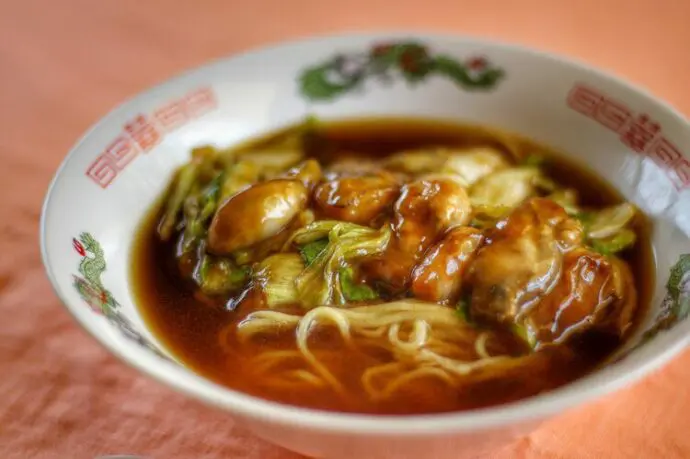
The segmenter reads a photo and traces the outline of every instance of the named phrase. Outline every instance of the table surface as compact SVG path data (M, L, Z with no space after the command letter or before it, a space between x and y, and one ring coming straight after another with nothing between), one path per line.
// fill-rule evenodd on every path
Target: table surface
M0 125L4 126L0 140L0 309L4 317L0 339L0 458L92 458L100 454L141 454L153 459L198 458L294 459L300 457L252 437L235 426L226 414L207 408L141 376L109 355L79 328L59 304L46 279L39 256L38 227L41 202L50 179L66 152L84 131L120 101L184 69L257 45L292 38L347 30L414 29L478 35L531 46L572 56L630 78L690 115L689 2L683 0L473 1L451 0L399 1L355 0L332 2L303 0L205 1L117 0L1 1L0 8ZM685 428L690 410L690 353L686 353L634 386L553 420L489 458L690 458L690 436Z

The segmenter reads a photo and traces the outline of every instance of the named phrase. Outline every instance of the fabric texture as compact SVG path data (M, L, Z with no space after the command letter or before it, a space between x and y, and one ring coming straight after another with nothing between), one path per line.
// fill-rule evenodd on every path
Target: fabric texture
M185 1L1 0L0 11L0 236L0 458L90 459L103 454L138 454L152 459L195 458L295 459L300 457L254 438L232 422L228 415L199 404L139 374L112 357L71 320L52 291L40 261L38 237L40 206L50 179L67 151L88 127L124 99L183 70L238 51L279 40L338 31L411 28L485 36L570 55L628 77L690 114L690 91L687 86L690 3L673 0L483 1L441 0L388 2L365 0L327 2L311 0ZM637 384L546 423L530 435L484 458L690 458L690 438L685 427L690 407L690 351Z

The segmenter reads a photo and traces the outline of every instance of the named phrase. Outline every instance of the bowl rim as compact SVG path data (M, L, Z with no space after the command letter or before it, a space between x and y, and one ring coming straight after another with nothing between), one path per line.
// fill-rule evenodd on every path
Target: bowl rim
M538 395L506 404L474 410L435 414L395 416L333 412L299 407L270 401L222 386L186 370L162 363L158 357L133 347L119 346L102 337L95 326L76 313L76 307L60 293L46 244L46 219L55 187L68 165L86 140L118 113L125 110L140 98L183 82L187 78L203 75L217 65L247 55L257 53L280 53L282 49L317 42L331 42L339 44L348 40L388 40L400 37L460 44L472 44L528 56L584 71L600 79L633 92L665 112L690 131L690 121L673 106L645 89L609 71L601 70L580 60L518 44L504 42L485 37L414 29L375 29L377 30L309 35L300 38L270 42L212 60L199 66L186 70L146 88L127 98L108 112L89 128L70 149L52 178L46 193L41 211L39 238L42 261L53 290L73 319L99 343L122 362L159 382L206 404L248 418L275 424L287 424L317 431L354 434L365 436L456 433L503 427L529 421L536 421L599 398L639 379L668 362L682 350L690 340L690 333L680 333L685 329L690 332L690 321L668 332L672 335L667 347L654 356L649 356L625 372L618 371L602 381L577 390L565 390L569 385ZM188 378L178 378L176 373L183 372ZM586 376L571 383L575 384L590 376ZM593 374L601 374L605 369Z

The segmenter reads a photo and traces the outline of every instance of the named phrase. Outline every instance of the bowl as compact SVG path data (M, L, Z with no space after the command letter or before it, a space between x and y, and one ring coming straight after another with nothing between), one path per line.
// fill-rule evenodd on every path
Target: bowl
M81 326L118 358L166 385L223 411L264 439L308 456L323 458L379 458L458 457L462 452L494 447L528 431L543 420L634 382L678 353L689 340L690 280L690 124L676 110L638 87L582 64L523 48L468 38L425 34L387 33L332 36L281 44L223 59L175 78L130 99L103 118L75 146L59 168L46 197L41 220L42 259L56 293ZM165 350L141 318L129 282L130 254L136 229L178 166L187 160L190 148L203 144L226 147L297 122L312 114L325 119L413 116L492 126L518 133L555 148L594 169L648 215L653 224L651 239L655 254L652 304L639 330L605 367L560 389L514 403L473 411L449 414L395 417L331 413L278 404L226 389L189 371ZM385 71L373 68L369 57L395 48L402 53ZM440 64L420 72L420 59L431 59Z

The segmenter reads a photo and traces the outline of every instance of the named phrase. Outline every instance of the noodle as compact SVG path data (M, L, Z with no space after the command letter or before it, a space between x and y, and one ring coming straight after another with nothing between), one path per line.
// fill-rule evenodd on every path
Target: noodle
M406 384L416 379L421 379L419 378L434 376L451 386L455 385L453 380L448 373L439 368L421 367L408 372L404 372L400 371L380 392L369 392L370 397L373 399L380 399L389 397Z
M489 358L491 357L486 348L486 342L489 336L487 333L482 333L475 342L475 350L478 356L482 358Z
M360 306L347 309L323 306L311 310L303 316L276 311L263 310L250 313L237 327L237 336L242 343L260 335L274 335L295 329L297 351L263 351L255 360L255 369L265 374L281 365L289 365L292 370L272 375L276 385L285 386L305 382L313 386L328 386L341 396L348 396L346 388L323 362L324 351L311 349L307 343L311 334L317 327L332 326L348 346L354 348L361 344L377 347L389 352L394 361L368 367L360 377L361 386L372 399L386 399L412 381L427 377L439 380L452 387L458 386L459 380L476 370L510 360L509 356L492 356L487 349L489 333L479 331L457 318L453 309L442 305L408 300L370 306ZM295 370L293 366L301 361L309 367Z

